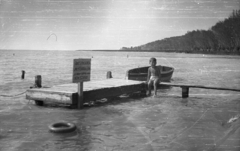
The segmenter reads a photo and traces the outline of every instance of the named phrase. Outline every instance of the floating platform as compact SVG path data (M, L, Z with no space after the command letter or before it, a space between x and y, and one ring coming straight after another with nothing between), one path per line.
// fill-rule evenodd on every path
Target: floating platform
M144 83L145 82L139 81L130 80L118 79L105 79L107 80L96 81L92 81L84 82L83 85L83 103L85 103L96 100L106 98L119 96L123 94L134 93L134 92L143 91L145 94L146 87ZM76 83L71 83L69 84L58 85L48 88L35 88L27 90L26 94L26 98L30 100L35 100L37 104L37 102L48 102L66 104L72 105L74 107L78 106L78 84Z

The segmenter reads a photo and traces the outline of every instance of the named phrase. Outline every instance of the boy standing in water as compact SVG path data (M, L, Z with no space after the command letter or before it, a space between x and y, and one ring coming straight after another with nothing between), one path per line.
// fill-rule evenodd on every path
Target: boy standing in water
M161 75L161 66L156 66L157 62L156 58L151 58L149 61L150 65L151 65L148 69L147 83L148 85L148 91L147 95L150 96L151 94L151 88L153 84L154 87L154 98L157 94L157 86L160 81Z

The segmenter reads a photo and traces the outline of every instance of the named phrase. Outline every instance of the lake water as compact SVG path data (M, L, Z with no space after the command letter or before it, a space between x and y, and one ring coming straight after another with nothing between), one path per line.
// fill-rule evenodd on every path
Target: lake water
M192 134L189 130L185 132L184 127L193 129L196 124L185 125L183 124L175 131L171 131L169 135L162 134L162 132L151 132L151 128L157 128L157 121L159 125L166 126L167 120L173 121L178 117L185 115L185 109L196 111L194 115L196 119L200 119L197 115L208 114L208 108L220 106L228 106L228 108L221 111L221 115L217 115L217 119L225 122L240 111L240 106L239 102L240 98L239 92L198 89L190 89L190 96L188 100L181 99L181 91L179 88L163 89L158 90L159 98L123 98L112 103L83 109L84 110L71 110L66 108L50 106L44 107L35 106L33 102L25 99L25 95L9 97L24 92L33 85L35 75L42 75L42 86L50 86L61 84L71 83L73 63L73 59L82 58L91 58L91 80L97 80L106 79L106 75L107 71L111 71L114 78L125 79L125 74L128 69L149 65L149 57L157 57L157 64L174 67L175 70L171 82L194 84L208 86L223 87L240 89L240 56L194 54L176 53L138 52L119 52L85 51L28 51L0 50L0 149L5 150L62 150L97 150L157 150L161 149L170 150L180 149L181 150L189 150L198 148L207 149L213 145L215 140L221 135L220 130L208 137L211 141L204 143L190 143L178 141L178 139L186 135L182 133L178 135L181 130L185 133ZM75 123L79 128L77 132L73 134L55 135L47 131L47 125L55 121L60 120L69 121ZM234 138L237 144L231 145L224 145L231 149L240 149L240 139ZM26 72L24 81L21 78L22 69ZM158 115L161 120L157 120L151 115ZM224 146L219 145L218 148L225 150ZM236 135L240 134L238 129ZM153 137L154 133L159 135ZM165 120L165 124L160 122ZM230 148L234 145L238 147ZM131 124L127 123L131 120ZM162 137L159 138L160 133Z

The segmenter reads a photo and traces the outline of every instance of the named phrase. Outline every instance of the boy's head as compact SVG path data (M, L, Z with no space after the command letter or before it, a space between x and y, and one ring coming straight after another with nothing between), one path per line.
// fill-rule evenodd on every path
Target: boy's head
M150 58L149 62L151 66L155 66L157 62L156 58Z

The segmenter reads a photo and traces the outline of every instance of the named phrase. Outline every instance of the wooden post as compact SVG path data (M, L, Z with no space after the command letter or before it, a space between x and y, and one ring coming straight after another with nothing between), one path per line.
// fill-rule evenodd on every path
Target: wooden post
M42 87L42 80L41 75L36 75L35 78L35 87L40 88Z
M187 98L189 95L189 87L182 86L181 89L182 87L182 98Z
M108 71L107 74L106 78L108 79L113 78L112 75L111 71Z
M42 86L42 80L41 75L36 75L35 78L35 82L34 87L37 88L41 88ZM41 106L45 105L44 104L44 102L40 100L35 100L35 104Z
M25 71L23 69L22 72L21 78L24 79L25 75Z
M78 83L78 109L82 108L83 106L83 82L79 82L81 83Z

